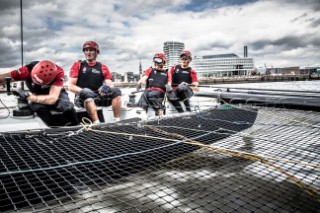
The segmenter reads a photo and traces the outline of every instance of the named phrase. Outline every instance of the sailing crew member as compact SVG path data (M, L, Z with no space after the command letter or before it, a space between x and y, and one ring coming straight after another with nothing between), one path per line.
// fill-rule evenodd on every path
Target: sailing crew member
M17 90L12 93L17 96L18 96L21 102L26 104L33 111L49 126L55 126L55 122L50 111L55 110L63 113L63 117L65 120L65 125L78 125L78 122L75 109L73 104L70 100L67 93L63 87L64 79L64 70L53 62L49 60L43 60L41 61L34 61L16 70L0 75L0 84L3 84L6 78L10 77L12 82L17 81L25 81L29 91Z
M190 103L189 99L193 96L193 91L199 91L198 85L199 85L196 71L189 66L189 65L192 60L192 53L188 50L183 50L180 56L180 64L172 67L169 71L169 75L172 80L167 87L168 99L179 113L184 112L183 108L181 104L182 103L185 105L186 111L191 111Z
M165 96L166 88L167 83L170 81L167 70L163 69L166 62L166 56L162 53L156 53L153 58L154 68L150 67L145 71L143 76L138 82L138 90L141 89L141 85L146 83L146 89L141 96L138 102L138 106L142 107L147 113L149 106L153 108L158 116L164 116L164 108L163 101Z
M100 52L99 45L94 41L86 41L83 45L82 49L86 60L75 62L72 66L70 72L69 85L68 87L71 92L75 93L75 102L76 106L80 107L84 107L89 115L92 122L96 124L100 122L98 116L97 110L97 106L108 106L112 105L113 112L115 121L119 121L121 116L121 90L117 88L113 87L112 76L107 66L97 61L97 57Z

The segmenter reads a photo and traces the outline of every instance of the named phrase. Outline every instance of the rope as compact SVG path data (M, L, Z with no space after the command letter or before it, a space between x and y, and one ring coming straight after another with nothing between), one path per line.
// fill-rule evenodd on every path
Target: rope
M316 197L315 194L320 197L320 190L318 190L312 187L308 187L301 181L295 177L293 175L289 174L279 167L273 164L262 157L254 154L244 152L240 152L233 150L226 149L222 149L218 147L214 147L210 145L203 144L197 141L192 140L185 137L181 135L175 133L171 133L167 132L155 127L151 128L151 126L149 126L153 131L158 132L162 132L163 134L175 136L181 138L185 140L190 140L188 141L184 142L188 144L200 146L210 150L219 154L225 154L254 161L257 161L263 163L272 167L286 176L291 180L306 193L314 197L315 197L319 203L320 199L316 198ZM320 168L320 166L315 164L316 168Z

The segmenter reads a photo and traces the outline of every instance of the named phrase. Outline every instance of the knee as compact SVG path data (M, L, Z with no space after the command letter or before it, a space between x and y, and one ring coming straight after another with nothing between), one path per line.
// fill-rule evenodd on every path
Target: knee
M121 96L117 96L113 98L112 101L113 102L121 102Z
M56 108L59 111L63 112L70 111L74 109L74 107L73 103L72 103L68 100L60 100L57 105Z
M96 97L96 93L94 93L91 89L87 88L83 88L79 93L79 98L84 101L90 98L92 99Z
M112 96L113 98L120 97L122 94L121 90L118 88L110 88L110 90L112 94Z

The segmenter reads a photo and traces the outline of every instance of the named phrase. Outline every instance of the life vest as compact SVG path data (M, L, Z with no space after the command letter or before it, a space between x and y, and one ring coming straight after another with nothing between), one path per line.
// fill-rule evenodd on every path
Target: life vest
M190 75L191 69L191 67L189 67L185 69L180 66L182 65L177 65L174 67L174 71L172 77L172 85L175 86L176 86L183 82L190 84L192 83L191 74Z
M80 87L81 88L88 88L94 91L97 91L101 85L103 85L104 80L104 76L102 72L102 64L99 62L98 62L93 66L89 66L86 61L79 61L81 64L79 71L79 73L77 83L76 85Z
M168 78L168 74L167 70L159 71L158 71L153 68L150 69L152 69L146 83L146 89L159 88L163 90L164 91L166 90L165 85L167 84Z

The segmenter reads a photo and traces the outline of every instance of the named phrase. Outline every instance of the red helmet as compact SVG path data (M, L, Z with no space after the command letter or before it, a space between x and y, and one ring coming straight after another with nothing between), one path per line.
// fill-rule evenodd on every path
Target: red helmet
M180 58L183 56L189 56L192 61L192 53L188 50L183 50L181 54L180 53Z
M96 53L100 53L99 45L95 42L93 41L86 41L83 45L83 52L85 48L93 48L98 52Z
M153 58L154 61L155 58L159 58L163 60L164 64L166 63L166 59L165 54L161 53L156 53Z
M33 68L31 74L32 81L36 84L41 85L47 85L55 79L58 74L57 66L51 61L47 60L45 60L38 62Z

